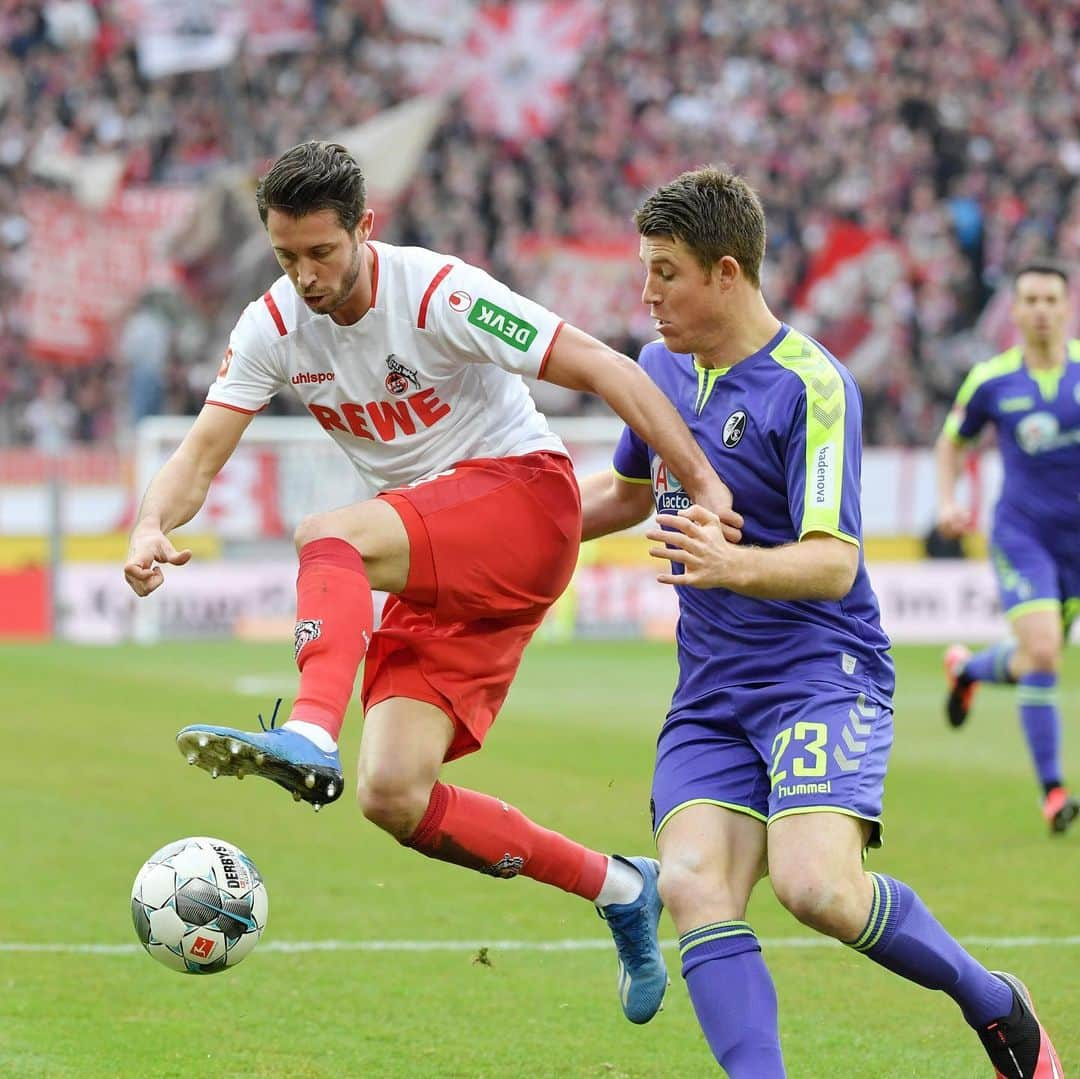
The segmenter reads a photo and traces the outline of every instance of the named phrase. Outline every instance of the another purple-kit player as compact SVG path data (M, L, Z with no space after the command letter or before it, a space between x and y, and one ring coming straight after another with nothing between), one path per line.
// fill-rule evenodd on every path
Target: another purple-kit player
M1012 636L974 655L960 643L949 647L945 659L949 687L945 713L953 728L966 724L976 686L981 682L1015 685L1019 717L1042 792L1042 814L1053 835L1063 835L1080 816L1080 801L1068 791L1063 775L1058 684L1063 648L1080 610L1080 342L1068 339L1069 300L1067 271L1048 259L1022 265L1014 279L1012 315L1022 344L974 366L960 388L936 447L939 495L938 528L947 536L959 536L971 526L970 514L955 501L955 490L966 451L988 425L996 430L1004 480L991 531L991 561Z
M741 544L727 541L718 517L693 503L655 450L627 430L619 443L612 472L586 478L583 487L584 537L601 536L657 515L651 554L666 565L657 580L679 588L678 682L658 743L653 785L654 823L661 864L660 891L679 932L682 972L712 1054L732 1079L775 1079L786 1075L778 1032L776 991L746 913L751 891L766 872L779 901L801 922L848 945L897 975L952 996L978 1035L1001 1079L1057 1079L1061 1066L1018 978L987 970L951 937L908 884L863 867L864 850L880 844L883 783L892 737L893 666L862 556L860 511L861 403L855 381L826 349L777 319L764 303L759 277L765 244L764 214L756 194L737 176L708 167L684 174L651 194L635 215L645 276L643 295L662 339L645 347L639 363L672 401L728 487L743 518Z

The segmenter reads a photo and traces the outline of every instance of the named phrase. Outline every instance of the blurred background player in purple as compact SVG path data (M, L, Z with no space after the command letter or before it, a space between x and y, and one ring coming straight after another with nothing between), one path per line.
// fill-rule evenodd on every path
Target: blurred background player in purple
M951 645L944 656L949 687L946 707L948 721L955 728L966 724L976 686L981 682L1015 685L1020 720L1042 790L1042 812L1053 834L1064 834L1080 813L1080 802L1068 792L1063 778L1058 687L1063 648L1080 608L1080 340L1068 339L1069 302L1067 270L1051 260L1033 260L1020 268L1015 279L1012 313L1022 344L975 365L964 380L937 443L939 503L938 528L945 536L958 537L972 527L971 514L956 501L956 489L967 447L988 425L995 428L1004 477L991 533L991 562L1014 639L1001 642L974 655L962 644Z

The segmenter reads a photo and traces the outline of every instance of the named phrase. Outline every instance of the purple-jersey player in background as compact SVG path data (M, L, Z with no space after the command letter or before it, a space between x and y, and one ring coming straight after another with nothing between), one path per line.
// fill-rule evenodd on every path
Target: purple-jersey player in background
M1000 499L995 507L990 552L1002 603L1015 637L973 655L962 644L949 647L945 659L950 686L945 708L950 725L958 728L966 722L978 682L1016 684L1019 716L1042 790L1042 812L1053 836L1063 834L1080 814L1080 802L1066 790L1061 767L1061 727L1057 690L1063 645L1080 610L1080 340L1068 341L1068 280L1065 270L1049 260L1024 265L1016 274L1012 315L1023 344L975 365L961 386L937 444L940 532L957 537L970 527L970 515L953 500L965 448L989 423L996 429L1004 476Z
M778 1033L776 992L745 912L751 892L766 870L779 901L803 923L850 946L896 974L952 997L981 1039L1001 1079L1057 1079L1062 1071L1019 979L986 970L951 937L907 884L863 868L864 850L879 845L883 781L892 738L893 667L860 550L861 401L853 378L820 345L773 317L758 286L765 243L764 215L756 194L737 176L706 168L684 174L649 197L635 215L645 271L644 295L662 338L643 349L640 364L670 398L729 487L744 521L742 544L727 543L715 515L691 502L656 451L627 429L618 445L612 473L589 477L583 486L585 538L623 529L658 511L652 554L673 564L657 580L679 586L678 683L659 738L653 785L654 824L661 861L660 889L680 935L682 971L702 1029L717 1060L733 1079L775 1079L785 1074Z

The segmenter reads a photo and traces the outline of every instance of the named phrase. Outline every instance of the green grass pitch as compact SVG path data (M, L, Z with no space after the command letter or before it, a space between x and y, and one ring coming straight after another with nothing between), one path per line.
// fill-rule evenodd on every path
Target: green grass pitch
M249 726L294 684L289 647L185 642L154 647L5 646L0 653L2 783L0 787L0 1075L67 1079L185 1077L460 1077L464 1079L680 1079L717 1074L668 947L673 982L664 1012L642 1029L624 1022L615 996L615 963L605 930L588 903L525 880L499 881L429 861L399 847L366 823L348 797L317 816L268 782L218 780L186 767L171 741L177 728L193 720ZM886 845L869 864L908 881L980 959L1026 978L1067 1068L1080 1069L1080 936L1076 926L1080 833L1049 839L1036 808L1036 792L1009 690L981 689L970 728L954 733L942 721L939 649L899 648L896 740L886 799ZM647 806L653 743L675 673L670 647L637 643L534 646L484 752L448 767L447 779L501 795L544 823L601 849L630 853L651 851ZM822 944L780 909L763 884L749 912L778 985L784 1045L791 1079L987 1079L989 1064L951 1001L905 983L837 945ZM190 834L219 835L243 847L263 871L271 901L268 931L252 956L231 972L203 979L171 973L137 950L127 898L141 861L165 842ZM1080 784L1080 678L1074 652L1063 685L1068 770ZM352 715L343 748L351 778L359 733L359 714ZM16 949L16 943L58 946L53 952Z

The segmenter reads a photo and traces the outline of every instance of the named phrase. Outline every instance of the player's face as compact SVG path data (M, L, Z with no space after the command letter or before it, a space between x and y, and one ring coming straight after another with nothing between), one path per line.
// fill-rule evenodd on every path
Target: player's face
M1057 274L1029 272L1022 274L1016 281L1013 308L1014 320L1025 342L1034 345L1042 345L1061 340L1065 335L1069 314L1067 283Z
M676 353L708 353L724 334L723 299L728 290L723 283L723 275L716 271L708 276L695 256L683 242L667 236L641 236L639 253L646 274L641 300L649 308L658 332L668 349Z
M298 293L312 311L321 314L333 314L355 299L364 262L361 244L370 236L373 214L369 209L363 214L355 230L351 232L342 227L335 211L326 209L296 218L271 208L267 216L267 230L276 258Z

